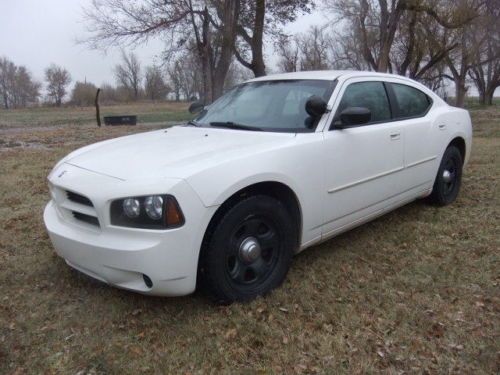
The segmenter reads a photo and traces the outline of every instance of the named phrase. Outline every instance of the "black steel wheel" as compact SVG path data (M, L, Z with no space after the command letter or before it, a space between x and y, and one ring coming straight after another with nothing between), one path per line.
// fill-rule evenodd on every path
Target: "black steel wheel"
M289 267L296 244L296 231L291 216L285 206L279 201L271 197L262 195L256 195L247 198L237 203L225 213L216 225L207 244L202 251L201 262L201 275L203 284L218 303L229 303L235 301L246 301L268 292L281 284L285 277Z
M463 160L460 152L456 146L449 146L446 150L441 161L430 198L431 202L441 206L447 205L456 200L460 189L461 183Z

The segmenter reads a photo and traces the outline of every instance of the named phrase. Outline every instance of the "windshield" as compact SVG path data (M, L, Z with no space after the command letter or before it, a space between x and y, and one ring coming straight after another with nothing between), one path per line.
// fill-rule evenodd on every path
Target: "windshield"
M316 80L276 80L274 81L262 81L245 83L235 87L201 112L195 121L200 125L223 126L242 129L270 131L287 131L291 132L312 131L317 124L306 112L305 105L308 99L314 95L322 97L327 103L334 87L336 81Z

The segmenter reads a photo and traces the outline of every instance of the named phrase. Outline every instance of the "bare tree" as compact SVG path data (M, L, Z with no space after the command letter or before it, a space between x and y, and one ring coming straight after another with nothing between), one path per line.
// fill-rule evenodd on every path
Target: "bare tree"
M201 66L196 49L187 49L174 60L169 65L167 69L170 83L177 102L182 99L189 100L194 97L199 98L203 93L203 86L201 76Z
M116 65L115 70L115 75L117 83L122 86L126 88L130 91L131 96L134 100L138 99L142 79L141 70L141 66L139 61L136 55L132 51L129 55L122 50L122 63Z
M55 105L59 107L67 93L67 87L71 81L71 76L67 70L52 63L45 71L45 79L47 83L47 88L48 97L51 98Z
M20 107L25 107L32 104L37 103L40 93L40 83L34 80L30 72L23 66L17 66L6 58L0 58L0 97L1 99L0 106L6 109Z
M303 71L312 70L323 70L332 67L333 63L331 53L332 49L332 37L326 32L327 27L312 26L306 33L298 34L292 37L281 37L277 47L279 58L278 65L281 71L290 72L299 70Z
M279 58L277 65L279 70L283 72L295 72L300 70L300 53L299 48L296 42L296 38L284 35L282 35L276 43L275 47L277 51Z
M469 72L470 77L476 86L479 93L480 104L493 105L493 96L496 88L500 87L500 25L498 21L500 17L500 8L497 1L491 0L487 0L484 8L484 12L475 24L475 27L469 30L469 35L476 46L481 42L483 35L487 35L483 48L474 48L475 53L472 55L473 64Z
M78 106L90 106L94 104L96 95L97 87L93 83L85 82L79 82L77 81L74 86L72 90L71 97L71 103Z
M108 83L103 83L100 87L101 90L99 98L99 101L104 104L109 104L118 102L119 100L116 87L115 87Z
M300 70L306 71L309 70L323 70L327 69L331 66L330 59L328 55L330 42L331 38L327 35L325 27L312 26L307 33L302 34L297 37L297 42L301 55Z
M167 42L169 55L177 54L184 48L195 47L200 67L203 99L210 103L222 93L225 79L234 57L244 66L252 70L255 76L265 75L263 47L265 34L278 35L279 28L287 22L295 20L299 13L309 11L312 0L174 0L170 1L154 0L138 3L132 0L93 0L92 5L85 10L91 36L85 41L92 46L101 48L111 45L122 45L128 43L140 43L154 36L159 36Z
M14 79L16 72L17 68L14 63L10 61L3 57L0 61L0 91L3 101L3 106L5 109L9 109L11 105L12 101L12 91Z
M224 10L220 19L212 1L198 0L173 0L167 2L163 0L149 0L140 4L132 0L94 0L89 8L85 11L91 35L86 42L94 47L105 47L111 45L119 45L143 42L154 36L163 37L170 46L170 50L177 51L185 46L188 41L194 40L201 66L204 100L210 103L222 93L223 82L231 61L237 20L239 12L239 0L221 0L221 5Z
M393 48L390 55L391 70L397 74L404 75L423 82L429 86L432 86L442 81L441 73L445 57L452 51L458 47L458 43L454 40L447 37L451 34L452 30L441 26L435 19L424 12L406 12L403 16L400 26L396 34Z
M277 39L282 38L281 31L283 26L288 23L295 21L300 14L309 13L314 4L312 0L290 0L286 1L246 0L240 0L241 4L237 29L238 37L236 41L234 53L238 61L245 67L251 70L255 77L266 75L266 68L263 50L264 38L267 34Z
M19 66L15 75L14 80L13 90L14 94L14 107L25 107L32 104L37 103L40 93L41 84L34 80L30 72L23 66Z
M251 71L247 69L240 64L235 60L233 60L225 80L224 85L224 91L228 90L241 83L250 79L254 76Z
M330 49L330 54L333 68L338 69L372 70L371 68L364 58L361 46L357 38L357 34L355 30L351 28L347 28L341 31L336 30L332 30Z
M447 36L457 44L458 47L447 53L445 59L447 71L442 75L453 82L455 87L455 105L463 107L465 102L465 98L467 94L470 74L474 74L474 69L478 72L482 69L481 66L490 62L493 62L499 58L498 54L488 56L488 42L492 37L482 25L486 22L484 17L489 11L487 5L488 3L481 0L470 0L463 2L462 7L458 9L458 16L466 17L465 15L472 12L475 14L474 19L458 28L450 31Z
M154 65L146 68L145 77L145 82L144 87L146 96L152 100L165 99L170 89L164 79L162 70L158 66Z
M371 69L381 72L392 71L391 54L395 41L396 35L401 25L403 17L409 13L425 13L443 27L449 29L458 28L469 22L477 15L473 12L450 12L450 8L463 8L468 4L455 4L445 0L336 0L327 0L328 7L335 13L339 20L347 21L347 27L355 30L355 38L360 44L363 57Z

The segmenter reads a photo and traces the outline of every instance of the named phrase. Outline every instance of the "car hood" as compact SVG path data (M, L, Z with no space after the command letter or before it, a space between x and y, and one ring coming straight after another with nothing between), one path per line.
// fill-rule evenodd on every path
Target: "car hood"
M186 126L177 126L167 129L122 137L94 144L80 149L69 155L63 162L85 169L105 175L125 180L155 176L175 178L186 178L201 169L205 169L228 160L250 156L254 153L263 152L286 144L294 139L295 134L291 133L259 132L217 128L202 128Z

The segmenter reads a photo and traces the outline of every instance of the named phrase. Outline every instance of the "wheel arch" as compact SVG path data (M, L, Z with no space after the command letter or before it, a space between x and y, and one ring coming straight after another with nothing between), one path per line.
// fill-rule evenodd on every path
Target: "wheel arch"
M198 267L201 265L200 260L206 247L217 224L226 212L237 203L247 197L254 195L265 195L270 196L282 202L293 218L296 225L296 247L299 249L302 235L302 210L299 198L293 189L288 185L282 182L271 180L254 183L244 187L235 192L225 199L212 216L204 233L198 259Z
M453 146L457 147L457 148L460 152L462 159L462 163L464 164L466 160L467 153L467 149L466 142L464 138L460 136L456 136L449 142L446 148Z

